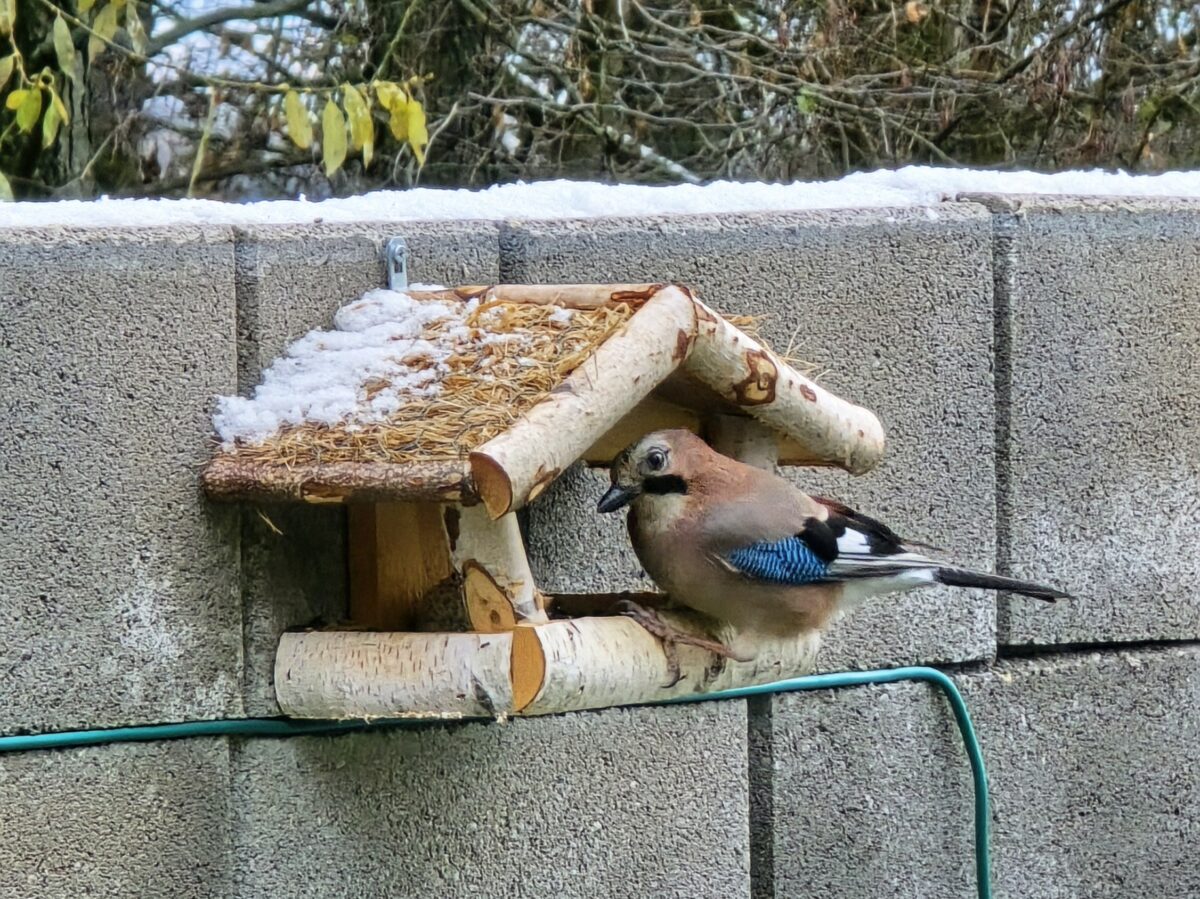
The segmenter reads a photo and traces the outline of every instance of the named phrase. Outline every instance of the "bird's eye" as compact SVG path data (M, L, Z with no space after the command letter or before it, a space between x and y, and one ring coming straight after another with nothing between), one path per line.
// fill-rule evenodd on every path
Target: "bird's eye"
M653 471L659 471L663 469L666 463L666 454L660 450L654 449L648 452L646 459L648 467Z

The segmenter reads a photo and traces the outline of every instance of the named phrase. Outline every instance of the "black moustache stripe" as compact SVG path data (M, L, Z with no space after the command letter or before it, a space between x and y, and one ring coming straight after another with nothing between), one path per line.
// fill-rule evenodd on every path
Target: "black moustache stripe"
M686 481L677 475L647 476L643 482L643 491L648 494L658 495L675 494L688 494L688 487Z

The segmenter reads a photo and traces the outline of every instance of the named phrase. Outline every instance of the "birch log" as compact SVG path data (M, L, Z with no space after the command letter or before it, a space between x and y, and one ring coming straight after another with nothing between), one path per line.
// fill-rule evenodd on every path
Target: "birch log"
M753 654L753 661L741 662L718 658L708 651L684 644L677 647L681 678L669 687L670 674L662 643L633 620L622 617L595 617L556 621L540 627L519 627L512 632L513 702L518 715L532 715L649 702L769 682L809 674L814 667L821 637L815 632L791 639L755 638L729 630L705 631L697 616L682 612L659 612L663 619L685 631L735 645L739 653Z
M480 633L496 633L510 630L521 622L540 624L547 621L541 597L536 589L516 515L510 512L493 521L482 505L459 509L451 553L452 561L463 577L463 594L472 628Z
M576 309L593 309L624 302L636 306L646 302L667 285L659 283L655 284L637 284L494 285L488 286L464 286L432 291L407 291L408 295L420 300L460 300L479 299L481 303L498 302L527 303L538 305L553 305Z
M666 687L670 675L662 644L633 620L621 617L592 617L551 622L540 626L519 626L506 634L327 632L284 633L278 648L275 670L276 697L284 714L301 718L490 718L516 714L528 716L650 702L776 681L812 672L820 638L816 633L792 639L759 639L718 631L711 636L755 653L752 662L727 661L695 647L678 646L681 680ZM663 619L691 633L710 636L691 613L662 612Z
M684 365L686 371L728 401L742 407L759 420L797 441L812 457L781 459L787 463L830 461L855 474L866 472L880 461L884 448L884 434L878 418L870 411L843 400L792 369L784 361L702 303L696 300L697 340Z
M515 510L541 493L564 469L584 455L597 436L608 431L688 356L696 331L696 315L691 296L677 287L668 287L656 293L618 332L600 345L593 355L510 428L470 454L471 471L477 492L494 519Z
M440 718L491 717L506 714L512 707L509 636L468 633L382 633L347 631L317 631L282 635L275 663L275 690L281 710L290 717L326 719L419 717Z

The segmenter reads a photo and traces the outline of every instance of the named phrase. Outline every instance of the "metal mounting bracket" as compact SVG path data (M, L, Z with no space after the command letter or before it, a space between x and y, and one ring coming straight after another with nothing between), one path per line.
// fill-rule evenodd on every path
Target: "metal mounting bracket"
M387 241L385 252L385 261L388 289L398 291L402 291L408 288L408 275L407 246L403 237L394 237Z

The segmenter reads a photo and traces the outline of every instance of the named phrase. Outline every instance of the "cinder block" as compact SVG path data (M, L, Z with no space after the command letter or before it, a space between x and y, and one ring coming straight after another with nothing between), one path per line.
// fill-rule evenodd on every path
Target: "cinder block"
M981 205L948 203L935 210L870 210L513 224L501 234L505 278L514 281L683 281L720 311L760 315L764 334L773 346L815 365L822 382L841 395L877 411L890 440L887 458L877 471L858 479L821 470L792 468L787 475L805 489L836 496L891 523L900 533L945 547L949 558L988 569L994 563L995 515L991 222ZM833 627L819 661L824 669L989 658L994 652L994 600L987 592L940 589L878 600ZM618 515L587 524L601 477L575 474L533 505L530 515L535 576L552 589L643 589ZM589 538L571 546L559 542L564 532L585 532ZM576 531L558 530L561 521Z
M726 899L749 896L746 716L743 703L610 710L538 719L328 737L249 741L233 754L239 897L286 895L302 883L309 894L324 897L567 897L666 897Z
M1079 597L1049 609L1014 600L1001 607L1001 642L1029 645L1200 638L1200 552L1196 552L1195 525L1200 507L1200 318L1197 314L1197 274L1200 270L1200 203L1176 201L1079 201L1044 199L992 201L997 217L998 296L1005 353L999 392L1002 434L1007 433L1000 456L1003 559L1015 575L1058 583Z
M454 222L436 223L403 222L348 225L263 226L238 230L237 258L239 381L243 393L254 388L263 370L295 339L313 328L331 326L333 314L340 306L386 283L383 255L388 238L404 236L409 250L409 275L411 283L494 283L499 277L498 226L491 223ZM346 611L347 586L344 511L336 509L244 507L243 516L246 636L245 702L249 715L278 715L273 686L273 662L279 634L290 627L342 618ZM263 522L260 512L270 518L282 535Z
M168 742L113 745L79 749L0 755L0 804L4 838L0 842L0 896L4 899L75 899L79 897L171 897L177 899L222 899L230 895L229 754L224 739L205 738Z
M988 671L955 677L971 710L988 768L993 810L993 880L997 897L1111 899L1139 896L1181 899L1200 895L1200 870L1194 863L1194 836L1200 824L1200 776L1195 765L1195 745L1200 736L1200 651L1194 648L1129 653L1083 654L1005 662ZM905 684L777 696L756 710L754 767L755 896L930 897L974 895L973 798L966 756L947 704L932 685Z
M198 472L208 455L213 397L236 387L233 237L228 229L181 227L172 229L55 229L0 232L0 422L0 490L5 498L0 520L0 662L4 684L0 731L51 729L224 716L240 711L241 614L239 609L237 516L232 510L209 508L198 492Z

